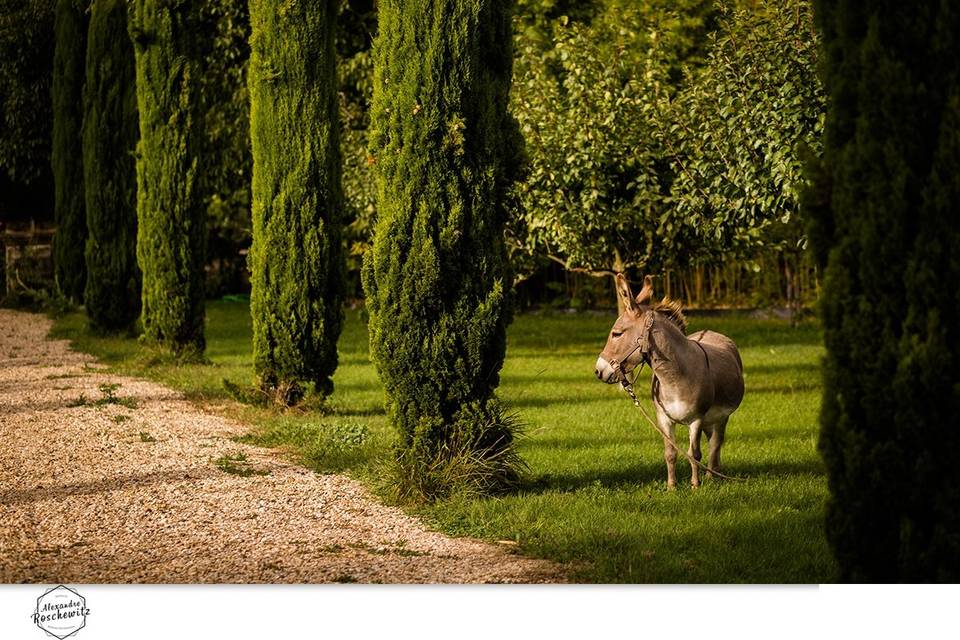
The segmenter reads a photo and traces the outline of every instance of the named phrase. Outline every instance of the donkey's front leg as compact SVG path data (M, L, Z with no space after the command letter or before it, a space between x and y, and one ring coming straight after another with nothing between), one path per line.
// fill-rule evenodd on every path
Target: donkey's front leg
M688 456L692 457L696 462L691 461L691 485L695 488L700 486L700 469L698 464L702 458L702 454L700 445L701 435L701 419L696 419L689 424L689 443Z
M671 490L675 489L676 485L676 468L677 450L671 442L676 443L675 434L675 425L671 419L658 412L657 417L661 434L664 434L664 457L667 467L667 487ZM667 437L668 433L669 439Z

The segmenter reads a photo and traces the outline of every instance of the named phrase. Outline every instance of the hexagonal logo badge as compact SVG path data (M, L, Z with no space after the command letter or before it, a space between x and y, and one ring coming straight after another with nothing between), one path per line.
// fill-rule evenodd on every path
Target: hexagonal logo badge
M75 634L84 627L89 610L86 606L85 598L72 589L60 585L49 590L37 599L37 607L33 616L35 624L51 636L58 638L62 640Z

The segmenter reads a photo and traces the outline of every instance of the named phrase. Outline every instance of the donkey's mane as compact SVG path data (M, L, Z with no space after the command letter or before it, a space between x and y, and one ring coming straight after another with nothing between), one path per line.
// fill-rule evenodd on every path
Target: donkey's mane
M670 298L664 297L660 302L656 303L652 306L652 310L661 313L678 326L681 331L686 335L687 324L687 320L683 312L683 308L681 302Z

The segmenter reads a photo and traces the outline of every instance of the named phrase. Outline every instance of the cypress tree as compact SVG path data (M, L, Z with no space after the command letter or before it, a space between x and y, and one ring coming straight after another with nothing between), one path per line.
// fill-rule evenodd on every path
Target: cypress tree
M958 581L960 572L960 468L952 460L960 445L957 417L960 413L960 296L960 230L957 225L960 206L960 15L954 4L930 0L907 4L888 0L821 0L816 7L826 52L825 86L830 96L823 161L813 174L815 182L810 195L811 239L825 269L822 303L826 353L820 446L827 468L831 495L827 509L827 533L844 581Z
M133 48L127 35L127 0L92 0L86 62L86 81L84 90L83 161L87 221L86 265L88 277L85 296L87 313L93 328L105 331L128 330L137 319L140 309L140 275L136 260L136 178L134 154L138 132Z
M204 273L206 236L205 211L198 179L198 159L202 151L202 140L199 85L202 55L198 41L200 3L164 0L134 0L130 31L136 55L136 79L140 129L140 138L137 149L137 204L138 220L137 255L143 278L142 297L142 320L145 343L163 346L179 358L200 358L204 349Z
M508 0L478 0L468 3L452 0L385 0L379 4L379 33L374 46L375 75L369 144L375 165L378 213L373 245L364 262L363 279L370 319L370 348L385 387L389 417L400 433L398 456L401 493L408 497L433 498L464 482L491 491L514 479L519 461L513 452L511 422L494 396L505 352L506 328L510 318L510 278L505 251L506 193L513 178L520 143L519 132L506 110L512 70L511 33Z
M54 181L54 212L57 230L53 243L56 280L63 295L75 302L82 302L85 284L84 248L87 235L84 201L84 181L82 157L82 97L87 24L84 4L79 0L57 0L55 11L55 44L52 89L53 115L53 132L51 158Z
M323 396L332 391L331 377L337 365L337 339L341 331L344 282L341 237L342 200L340 178L339 124L334 43L338 0L251 0L251 61L249 71L253 164L253 243L250 254L252 277L251 310L253 322L255 367L263 388L284 404L294 402L302 395L302 382L312 382Z

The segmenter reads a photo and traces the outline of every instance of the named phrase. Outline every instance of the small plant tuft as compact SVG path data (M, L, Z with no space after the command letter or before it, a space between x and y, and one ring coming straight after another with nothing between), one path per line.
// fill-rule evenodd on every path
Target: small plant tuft
M518 488L529 469L516 450L516 440L521 437L525 427L516 413L505 413L498 405L492 418L478 429L455 431L430 458L411 448L397 448L395 457L387 465L384 475L388 483L384 488L386 494L398 503L415 504L430 503L455 496L470 498L502 494Z
M245 453L241 451L232 453L228 453L215 460L214 463L218 468L227 473L244 477L269 475L269 470L261 469L254 466L248 459Z
M66 406L71 408L85 406L89 403L84 393L81 392L77 399L72 401L68 402Z
M116 392L122 385L118 383L105 383L98 386L103 397L93 403L97 407L113 404L123 406L130 409L136 409L138 405L135 399L131 398L122 398L117 396Z

